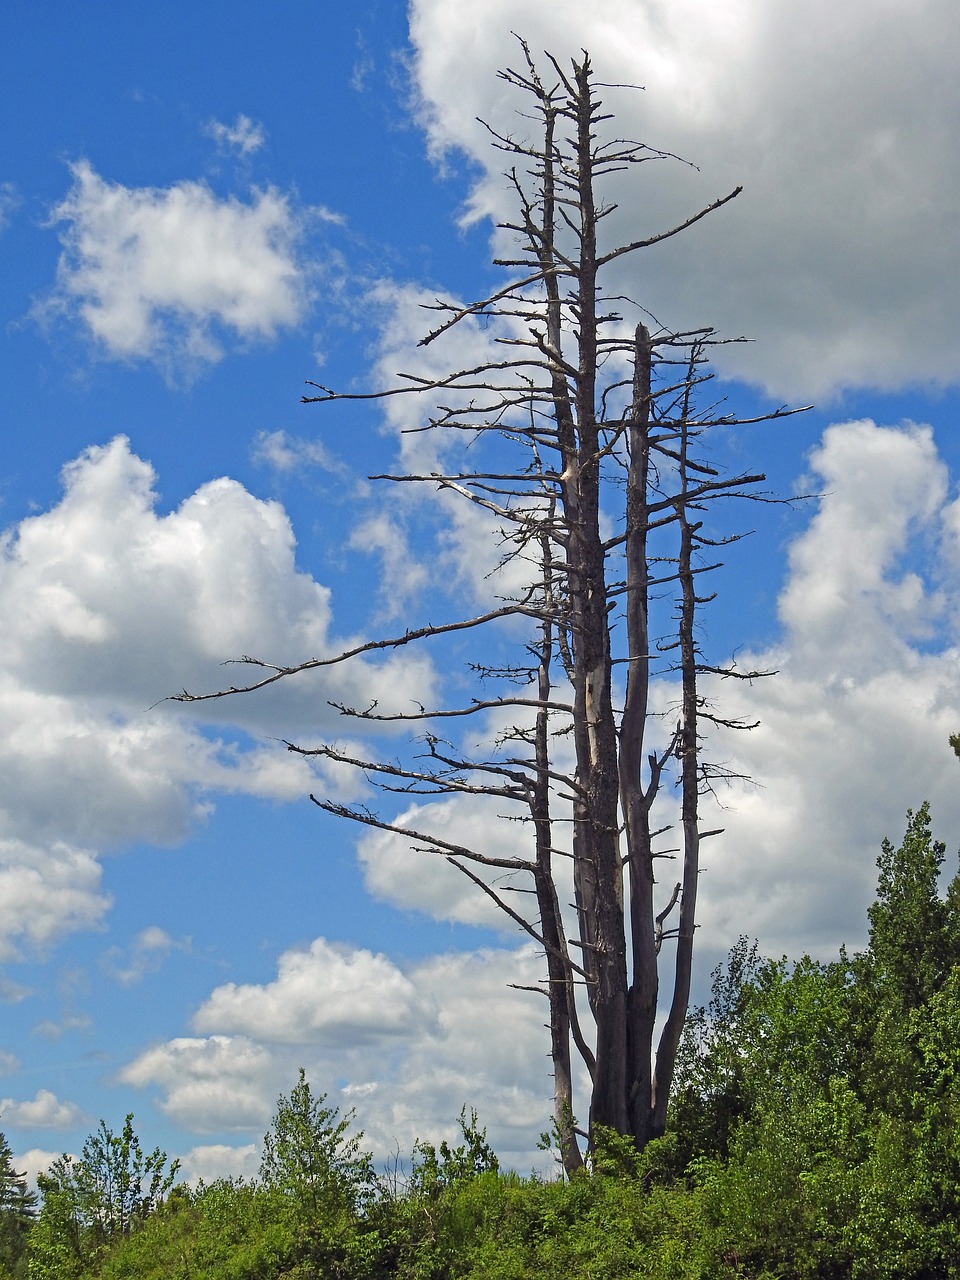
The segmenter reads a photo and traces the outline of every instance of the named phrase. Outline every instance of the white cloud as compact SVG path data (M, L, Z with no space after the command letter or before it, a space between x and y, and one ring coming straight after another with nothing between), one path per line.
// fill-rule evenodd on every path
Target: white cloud
M12 218L13 214L20 205L20 197L13 183L3 181L0 185L0 233L4 230Z
M332 944L321 938L314 941L309 950L290 950L280 957L277 981L266 986L230 983L216 989L193 1018L194 1029L252 1036L270 1042L297 1044L346 1041L352 1044L385 1043L410 1033L412 1026L430 1021L435 1014L431 1006L420 1000L412 983L384 956L347 946Z
M8 1097L0 1100L0 1112L4 1125L13 1128L33 1128L70 1129L88 1122L89 1118L75 1103L61 1102L50 1090L40 1089L33 1100L20 1102Z
M188 376L222 357L225 336L245 342L272 340L280 329L297 325L306 313L310 297L306 269L298 257L304 217L276 190L255 191L247 204L233 196L220 200L205 184L185 181L166 188L130 188L103 180L86 160L72 165L73 187L52 215L52 222L63 224L57 290L48 306L76 313L107 356L124 360L151 359L177 374Z
M761 789L739 788L721 797L729 807L719 818L728 833L707 848L701 900L704 937L715 947L743 932L759 936L765 949L795 953L809 947L830 954L843 940L854 944L865 935L865 911L875 886L875 861L883 836L900 841L907 809L930 799L935 828L947 835L960 829L957 762L946 740L960 725L960 656L954 636L960 581L946 541L955 506L948 498L945 469L926 427L885 428L863 421L831 426L810 463L825 492L815 516L790 551L790 574L779 599L784 635L771 652L742 656L744 664L779 668L779 674L748 689L725 686L716 693L726 711L762 720L751 733L722 736L714 750L734 768L755 778ZM918 547L928 568L922 576Z
M244 156L252 155L265 144L265 132L262 124L254 121L245 114L238 114L232 126L216 120L210 120L205 127L205 133L213 139L221 151L235 150Z
M174 951L189 952L191 948L191 941L188 937L177 941L158 926L149 926L138 934L129 948L125 950L113 945L101 957L102 966L124 986L133 985L141 981L146 974L158 971L169 954Z
M20 1066L20 1061L14 1054L4 1051L0 1051L0 1074L12 1074L19 1070Z
M110 904L110 898L101 892L101 868L91 852L74 848L58 840L45 848L21 840L0 838L0 958L7 960L18 957L20 940L27 940L36 949L44 950L64 932L97 927Z
M99 853L140 841L175 844L206 816L219 791L289 801L318 788L346 799L357 794L357 780L286 751L276 740L281 734L328 735L338 718L326 703L329 697L365 704L373 696L388 708L418 689L427 700L434 676L427 656L410 653L300 678L264 696L186 707L157 701L183 687L207 691L248 674L242 669L225 676L222 659L249 653L288 663L346 645L332 636L329 591L296 568L294 534L280 504L260 501L230 479L212 480L166 515L157 514L153 472L121 436L107 446L91 448L64 470L64 498L50 510L24 520L0 539L0 670L0 958L18 954L22 943L44 948L65 931L96 927L110 904L100 888ZM209 727L216 722L245 729L249 736L222 742Z
M957 383L960 360L953 338L960 320L954 265L960 253L960 228L953 214L960 198L960 174L953 159L960 112L954 61L960 15L951 0L901 0L885 5L839 5L823 0L800 6L745 0L718 5L709 0L612 0L590 8L574 0L488 0L480 13L454 0L414 0L410 13L416 77L434 149L462 148L485 169L470 203L474 215L505 212L501 154L492 150L476 116L519 135L531 127L513 113L524 104L494 74L500 66L523 66L513 30L527 37L535 56L546 47L564 60L588 47L601 81L645 85L645 90L604 89L603 98L618 115L615 132L676 152L700 166L699 172L669 162L648 165L613 187L622 208L604 222L605 242L626 241L662 230L742 183L744 195L697 228L624 266L614 292L634 295L668 325L716 324L728 335L745 333L757 342L717 353L723 369L739 372L785 398L821 397L842 386L901 387L917 381Z
M788 582L779 600L779 613L790 634L794 661L802 657L822 665L825 649L832 667L850 666L862 674L876 661L888 669L899 659L908 660L910 642L929 637L942 612L943 601L914 571L895 572L911 538L939 533L938 522L947 497L947 469L938 456L930 427L911 427L897 431L881 428L869 420L831 426L824 434L822 445L811 454L811 465L826 496L808 530L790 549ZM797 653L802 643L815 646L815 655Z
M305 440L281 430L271 432L263 431L258 433L251 451L252 461L267 466L283 474L303 472L314 466L339 475L348 475L348 468L332 456L320 440Z
M175 1122L197 1133L232 1131L266 1130L273 1104L274 1074L269 1051L245 1038L214 1035L208 1038L178 1038L146 1051L118 1074L119 1082L141 1087L154 1084L166 1091L161 1107Z
M382 1161L398 1150L408 1154L417 1138L453 1137L461 1106L476 1106L500 1155L521 1165L536 1162L535 1140L549 1122L551 1090L545 1036L536 995L511 989L509 983L536 984L543 966L534 949L477 951L431 957L400 969L380 955L317 938L308 951L292 951L280 957L277 981L260 986L231 984L214 992L195 1017L210 1036L174 1040L147 1050L119 1074L123 1083L161 1089L161 1108L179 1123L198 1132L266 1129L278 1093L288 1092L302 1065L317 1092L326 1092L343 1113L354 1107L367 1144ZM338 1012L336 1021L323 1019L329 983ZM371 1018L384 1017L389 1035L371 1035ZM405 1011L401 1018L390 1012L390 1001L397 995ZM342 1017L353 999L357 1012ZM228 1033L242 1026L242 1036Z
M181 1165L178 1181L185 1181L194 1187L201 1181L208 1185L218 1178L243 1178L249 1180L255 1178L259 1170L260 1149L256 1142L239 1146L232 1146L224 1144L212 1144L195 1146L179 1157Z
M42 951L64 932L96 927L110 906L110 898L100 891L100 866L89 850L74 849L60 840L44 848L24 841L0 839L0 959L9 960L19 956L19 942L25 940Z
M411 846L410 840L387 830L365 831L356 844L367 892L402 909L416 909L439 919L514 932L519 928L467 877L438 854ZM456 845L474 849L485 856L503 858L530 857L529 829L501 818L518 816L518 807L478 797L461 796L454 799L414 805L397 816L396 823ZM522 914L528 901L512 898L511 887L531 888L529 876L473 863L470 869L493 885L508 902Z
M37 1191L37 1173L47 1173L54 1162L63 1153L50 1151L38 1148L32 1148L14 1157L14 1168L26 1175L28 1186L31 1190Z

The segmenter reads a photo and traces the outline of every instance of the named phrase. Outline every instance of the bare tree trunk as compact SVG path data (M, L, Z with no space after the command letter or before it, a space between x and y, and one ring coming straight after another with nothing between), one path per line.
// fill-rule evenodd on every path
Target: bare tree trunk
M472 315L494 324L505 357L433 379L414 375L388 391L344 395L319 387L313 403L415 393L441 403L426 414L424 428L449 432L468 442L497 437L524 451L526 463L442 474L378 477L452 491L487 514L506 541L505 557L529 566L529 584L473 618L419 627L289 667L245 657L260 674L247 685L181 700L245 693L303 672L519 617L528 621L527 661L500 672L475 664L482 677L501 675L519 689L457 705L395 712L339 706L357 730L391 719L426 732L426 749L401 760L353 756L331 744L289 749L351 765L377 781L387 794L487 797L493 822L510 805L532 833L531 848L515 857L494 857L365 808L315 800L328 811L393 833L451 863L544 950L554 1088L554 1114L563 1165L570 1174L583 1164L575 1117L576 1052L589 1079L589 1134L604 1126L631 1137L639 1148L664 1131L678 1047L689 1000L699 871L699 799L718 772L707 760L700 725L715 719L697 685L704 670L749 679L761 674L703 664L696 642L699 575L718 566L701 562L704 549L737 537L709 537L704 524L713 498L751 495L762 474L724 475L692 455L697 440L714 425L732 426L734 417L695 411L711 330L653 333L641 322L630 333L608 299L633 307L602 279L622 257L676 235L738 194L739 188L666 231L604 250L597 233L608 208L598 203L596 184L612 173L664 155L639 144L599 138L603 116L587 55L567 72L549 57L550 88L521 43L526 69L502 71L502 78L532 99L542 128L536 144L490 130L495 145L527 170L506 173L517 199L517 256L497 263L521 276L471 307L437 302L442 321L422 341L429 344ZM489 757L478 758L442 740L432 726L510 706L517 721ZM663 887L657 884L658 842L670 826L673 765L679 766L682 873ZM651 714L651 681L679 674L677 727L665 734ZM675 939L672 996L655 1052L662 945ZM528 919L491 877L492 870L526 878L538 911ZM574 768L559 763L557 741L573 742ZM671 595L676 614L669 621L656 599ZM557 848L557 828L570 834L568 848Z

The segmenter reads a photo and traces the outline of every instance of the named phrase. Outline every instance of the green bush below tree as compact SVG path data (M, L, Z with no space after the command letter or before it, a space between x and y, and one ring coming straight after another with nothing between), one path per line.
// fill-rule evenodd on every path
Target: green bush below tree
M586 1171L569 1179L522 1176L501 1170L474 1113L461 1113L462 1144L417 1144L406 1175L379 1178L358 1134L300 1077L289 1096L280 1098L256 1181L222 1180L194 1189L176 1185L164 1152L143 1153L129 1116L119 1136L102 1124L76 1160L64 1155L40 1181L40 1213L0 1141L0 1279L33 1280L387 1280L616 1280L621 1277L787 1280L947 1280L960 1274L960 880L939 893L944 850L931 836L927 806L910 817L901 847L884 842L866 950L831 962L765 960L743 939L715 975L713 1001L688 1018L668 1133L641 1152L615 1133L598 1133Z

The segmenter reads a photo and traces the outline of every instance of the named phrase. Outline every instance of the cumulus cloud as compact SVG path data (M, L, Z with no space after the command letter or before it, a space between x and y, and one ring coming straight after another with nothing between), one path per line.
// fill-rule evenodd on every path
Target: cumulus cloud
M236 118L232 125L228 125L214 119L209 121L205 127L205 133L213 139L221 151L235 150L245 157L251 155L262 148L265 142L265 131L262 124L241 113Z
M182 1037L147 1050L118 1074L119 1082L136 1086L157 1085L165 1091L161 1107L174 1121L195 1132L265 1130L272 1110L275 1072L269 1051L246 1038L214 1035L205 1039Z
M953 339L960 317L954 280L960 231L953 213L960 198L960 175L953 160L960 109L953 55L960 32L960 14L950 0L843 7L821 0L802 7L747 0L718 5L706 0L617 0L587 9L575 0L491 0L478 12L453 0L414 0L410 8L415 77L435 154L459 147L484 169L471 197L469 216L504 216L502 158L475 117L521 136L531 126L514 114L524 103L494 76L497 67L523 65L512 31L524 34L535 54L545 47L565 59L588 47L601 81L645 86L644 91L607 88L603 98L618 115L616 132L680 154L700 169L659 162L612 184L621 208L604 221L605 243L624 242L662 230L739 185L744 195L688 233L623 264L613 292L634 295L668 327L708 324L758 341L717 353L722 368L761 384L778 397L818 398L848 386L900 387L916 382L957 383L960 361Z
M235 482L223 478L206 484L167 515L157 515L154 471L119 437L107 446L90 448L64 470L64 498L50 510L23 520L0 539L0 611L6 620L0 643L0 887L0 959L17 955L22 945L45 947L66 931L98 926L110 904L100 883L99 853L140 841L176 844L204 817L219 791L282 800L298 798L317 788L347 797L359 783L285 750L275 738L293 732L329 735L337 719L327 703L333 697L364 704L371 695L389 707L418 689L428 698L434 675L426 656L400 653L383 663L362 662L266 696L186 709L157 701L180 688L213 689L224 683L223 659L249 653L284 662L320 655L345 643L332 636L329 591L295 566L295 542L288 518L278 503L259 501ZM223 740L210 726L217 722L231 726L230 740Z
M517 927L478 887L440 855L411 845L410 839L387 830L371 830L363 834L356 846L367 890L376 897L404 909L416 909L439 919L514 932ZM511 859L531 854L526 829L504 819L518 816L516 808L479 797L463 796L448 800L412 806L396 817L396 824L435 837L450 844L472 848L484 856ZM510 902L512 886L530 887L528 876L477 864L470 869L488 881Z
M272 340L279 330L297 325L305 315L310 299L307 269L299 257L304 216L277 190L254 191L248 203L231 196L221 200L203 183L184 181L167 188L128 188L104 179L83 159L72 165L73 187L53 212L52 223L60 224L61 254L56 292L46 306L77 315L100 348L113 359L156 361L169 371L188 375L222 358L226 337L246 343Z
M29 1188L35 1192L37 1188L37 1174L42 1173L47 1173L54 1162L62 1153L58 1151L50 1151L39 1148L32 1148L14 1157L14 1165L17 1170L25 1174Z
M15 839L0 839L0 958L7 960L19 957L21 942L28 941L34 949L43 951L65 932L97 927L111 904L110 897L101 891L101 869L92 852L71 847L59 840L46 847Z
M875 884L875 859L883 836L899 841L907 808L931 800L935 826L945 833L960 829L957 763L946 742L960 724L960 659L954 630L960 589L951 531L957 507L928 427L889 428L859 421L831 426L810 458L811 472L825 492L808 527L790 549L788 578L779 599L783 636L771 651L742 657L746 664L779 668L779 674L748 688L716 691L726 711L762 721L752 733L722 736L714 751L761 785L724 794L726 835L707 851L702 890L703 933L715 946L741 932L759 936L767 950L795 952L811 946L825 953L865 935L865 911Z
M251 1035L267 1041L301 1044L329 1038L354 1043L387 1042L409 1033L413 1025L431 1020L434 1010L420 1000L414 986L385 956L316 939L308 951L289 950L280 958L277 981L266 986L227 984L215 990L193 1018L194 1029L201 1032L213 1030Z
M274 983L219 987L197 1013L194 1024L212 1034L173 1040L147 1050L120 1072L123 1083L160 1089L162 1110L194 1131L264 1130L279 1093L288 1092L302 1065L318 1092L326 1092L344 1110L355 1108L367 1142L383 1160L398 1148L407 1153L416 1138L454 1136L456 1118L464 1104L476 1105L499 1153L520 1163L534 1162L536 1138L549 1120L550 1086L545 1034L533 995L510 988L509 983L536 984L543 964L533 948L476 951L431 957L403 968L365 950L318 939L307 949L281 955ZM323 1012L330 992L335 1016ZM394 998L402 1005L400 1017L390 1009Z
M19 1102L9 1098L0 1099L0 1112L5 1126L12 1128L33 1128L70 1129L88 1122L89 1118L75 1103L60 1101L50 1090L40 1089L33 1100Z

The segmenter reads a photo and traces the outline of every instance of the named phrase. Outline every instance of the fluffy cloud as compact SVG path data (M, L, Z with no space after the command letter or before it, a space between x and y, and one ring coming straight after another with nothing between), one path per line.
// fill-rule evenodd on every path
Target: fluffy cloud
M423 113L436 154L460 147L484 169L471 198L471 216L505 213L501 155L491 149L477 116L514 133L529 127L514 114L521 100L494 76L497 67L522 63L512 31L523 33L535 54L545 47L565 59L588 47L601 81L644 85L645 92L610 87L603 97L618 114L616 132L683 155L700 171L670 163L647 165L625 184L616 179L611 191L623 204L604 223L605 242L627 241L662 230L741 183L746 191L732 205L683 236L624 265L616 292L635 296L668 326L709 323L759 339L754 345L723 350L723 366L767 387L775 396L811 398L851 386L899 387L921 379L954 384L960 373L954 335L960 318L954 279L960 229L952 213L960 199L960 175L952 159L960 111L953 55L960 32L960 16L950 0L843 6L820 0L800 7L747 0L718 5L706 0L614 0L587 9L575 0L492 0L470 9L454 0L412 0L411 29Z
M37 1128L70 1129L87 1122L88 1118L78 1106L69 1102L61 1102L52 1092L41 1088L32 1101L18 1102L11 1098L0 1099L0 1111L5 1125L14 1128Z
M328 1038L358 1044L386 1042L409 1033L414 1024L429 1022L435 1014L430 1005L421 1001L414 986L386 957L317 939L307 951L293 950L280 957L277 981L264 986L228 984L216 989L194 1017L194 1028L200 1032L213 1030L257 1036L263 1040L282 1043L305 1044Z
M32 1148L14 1157L14 1166L19 1172L23 1172L26 1176L29 1188L36 1191L37 1187L37 1174L42 1173L47 1173L54 1162L62 1153L58 1151L50 1151L38 1148Z
M535 1142L550 1117L550 1083L545 1034L534 995L512 989L509 984L535 984L543 968L534 948L477 951L435 956L401 969L384 957L317 938L308 951L291 951L280 957L276 981L262 985L219 987L196 1014L195 1025L213 1033L203 1038L180 1038L149 1049L120 1072L123 1083L161 1089L161 1108L181 1124L197 1132L265 1129L279 1092L288 1092L302 1064L319 1092L327 1092L342 1109L356 1108L358 1123L380 1159L397 1150L408 1152L416 1138L454 1136L456 1117L465 1104L476 1106L499 1153L522 1164L536 1161ZM333 998L335 1017L325 1016L326 1001ZM395 998L402 1004L400 1018L391 1008Z
M153 359L168 369L189 373L223 356L222 335L247 342L271 340L280 329L300 323L310 302L305 270L297 256L303 216L276 190L254 192L248 204L232 196L221 200L204 184L185 181L166 188L128 188L101 178L86 160L72 165L73 187L53 213L52 222L62 224L57 290L51 304L77 313L97 343L113 359Z
M468 878L438 854L411 846L409 839L385 830L372 830L361 835L356 848L363 871L365 887L373 896L402 908L420 910L438 919L514 932L518 927ZM517 807L469 796L409 807L396 818L396 823L449 843L471 848L485 856L510 859L529 855L529 844L525 830L501 818L517 815ZM507 870L474 864L470 869L493 885L509 903L512 884L530 888L529 876L513 874ZM522 904L512 902L513 907L522 910Z
M44 947L64 931L98 925L109 903L100 888L99 853L141 840L175 844L205 815L217 792L238 792L279 800L302 797L315 787L343 794L343 770L325 770L269 741L282 733L330 731L336 718L326 700L335 697L363 703L372 695L387 708L419 688L427 696L433 678L427 658L402 652L380 664L362 663L256 698L184 708L157 701L185 685L195 690L218 688L224 679L221 660L248 652L286 662L340 647L332 636L329 592L296 567L294 534L280 505L257 500L233 480L213 480L164 517L155 513L154 472L120 436L109 445L90 449L64 470L64 498L52 509L23 521L0 540L0 612L4 618L0 667L0 957L9 958L23 942ZM218 721L244 728L249 736L227 742L201 726Z
M810 459L811 470L825 492L815 516L790 551L790 573L779 601L784 634L775 650L742 658L745 663L779 668L779 674L747 688L717 690L725 710L762 721L751 733L722 736L714 750L760 785L724 795L726 835L708 849L701 902L704 935L715 945L742 932L758 936L769 951L830 950L865 935L865 909L874 889L876 855L883 836L899 841L907 808L931 800L935 827L946 833L960 828L957 764L946 740L960 725L960 656L953 637L960 590L953 532L958 512L929 429L913 426L896 429L861 421L831 426Z
M120 1082L136 1086L159 1085L165 1092L162 1108L173 1120L196 1132L265 1130L272 1110L275 1073L270 1055L266 1049L245 1038L215 1035L206 1039L178 1038L146 1051L118 1074Z
M65 932L98 926L111 901L100 891L101 869L93 854L58 841L44 847L21 840L0 839L0 959L7 960L17 957L22 941L28 941L34 949L44 950Z

